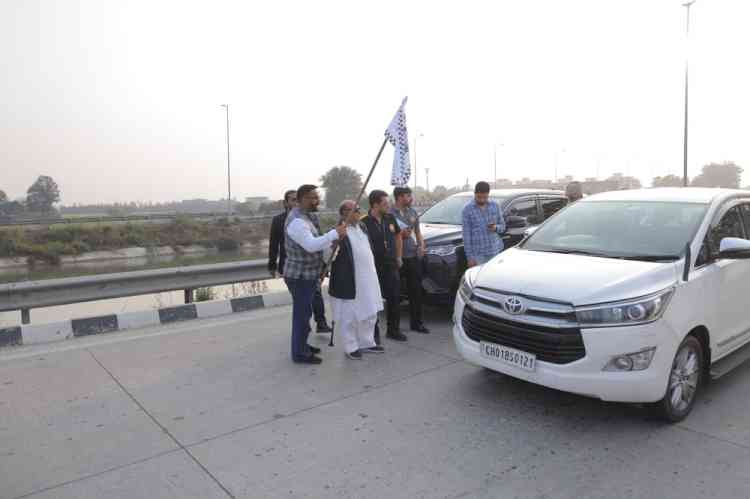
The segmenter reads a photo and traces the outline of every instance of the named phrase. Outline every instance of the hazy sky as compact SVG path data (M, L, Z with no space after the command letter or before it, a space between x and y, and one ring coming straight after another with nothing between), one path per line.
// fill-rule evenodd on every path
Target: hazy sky
M559 173L583 177L629 172L648 184L652 175L681 174L685 10L679 0L509 0L445 2L328 0L223 2L1 0L0 19L0 189L19 197L39 174L52 175L60 184L64 203L221 197L226 195L225 116L220 103L231 103L233 196L280 195L285 188L314 181L332 165L350 165L365 173L403 96L408 95L407 117L411 136L422 131L418 146L419 182L423 186L425 166L430 168L430 185L458 185L492 177L494 143L498 143L498 177L554 177L555 152L559 150ZM746 0L698 0L691 10L691 83L690 171L693 176L706 161L732 160L750 170L750 71L748 62L750 3ZM390 145L374 177L373 187L387 187L392 156Z

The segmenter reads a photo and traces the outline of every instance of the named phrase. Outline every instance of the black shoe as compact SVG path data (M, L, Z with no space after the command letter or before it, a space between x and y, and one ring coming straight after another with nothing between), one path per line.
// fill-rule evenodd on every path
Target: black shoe
M363 356L360 350L356 350L356 351L350 353L346 353L346 356L350 359L358 360L362 360Z
M322 359L314 355L310 355L310 356L306 358L298 359L294 360L295 363L302 364L320 364L322 363Z
M312 353L313 354L319 354L321 353L321 349L310 345L308 345L308 347Z
M407 336L401 332L397 332L390 332L386 334L386 337L390 339L395 341L404 342L408 341Z
M423 324L420 324L416 325L412 325L410 329L413 331L424 334L429 334L430 330Z
M320 334L329 333L331 333L333 330L328 324L324 323L319 323L317 326L316 332Z
M362 350L360 350L364 353L376 354L380 354L385 353L385 351L384 347L380 346L373 346L375 347L366 348Z

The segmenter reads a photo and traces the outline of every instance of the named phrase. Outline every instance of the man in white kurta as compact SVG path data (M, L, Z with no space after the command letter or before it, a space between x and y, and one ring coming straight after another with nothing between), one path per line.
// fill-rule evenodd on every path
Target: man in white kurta
M363 353L381 353L385 350L375 344L374 337L374 330L378 312L383 310L383 302L373 256L368 236L361 227L358 214L353 201L345 201L340 208L340 215L347 220L347 238L350 245L353 258L355 291L355 298L350 300L331 297L331 306L336 327L340 333L345 351L349 358L360 359Z

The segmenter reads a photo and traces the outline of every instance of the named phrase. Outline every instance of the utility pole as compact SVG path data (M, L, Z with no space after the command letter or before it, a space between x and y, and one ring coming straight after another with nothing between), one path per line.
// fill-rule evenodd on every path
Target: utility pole
M417 143L418 139L424 137L424 136L421 132L417 131L414 138L414 194L416 197L418 171L417 158Z
M554 157L554 183L557 184L558 178L558 169L559 153L556 149ZM560 152L565 154L566 150L567 149L563 148Z
M504 144L500 143L502 144L496 144L493 146L494 154L494 179L493 184L495 189L497 189L497 149L498 145L503 148Z
M221 107L224 107L226 111L226 133L227 155L227 183L228 187L227 206L227 216L230 217L232 216L232 209L231 186L231 177L230 160L229 117L229 104L222 104Z
M689 31L690 9L695 0L691 0L682 4L686 9L686 54L685 58L684 95L684 122L683 153L683 184L686 188L688 185L688 74L689 56L688 52L689 48Z
M429 195L430 190L429 189L429 172L430 168L425 168L426 184L426 190Z

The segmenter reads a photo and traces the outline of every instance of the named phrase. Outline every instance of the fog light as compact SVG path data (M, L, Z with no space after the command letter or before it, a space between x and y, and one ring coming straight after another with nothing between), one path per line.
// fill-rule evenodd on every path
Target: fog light
M619 370L626 371L630 371L633 366L633 361L627 356L619 356L614 359L613 363L615 368Z
M613 357L603 368L604 371L639 371L647 369L649 367L654 355L656 349L655 347L651 347L638 352L620 355Z
M636 371L648 369L652 360L655 352L655 348L651 348L634 354L632 354L628 357L633 361L633 365L632 370Z

